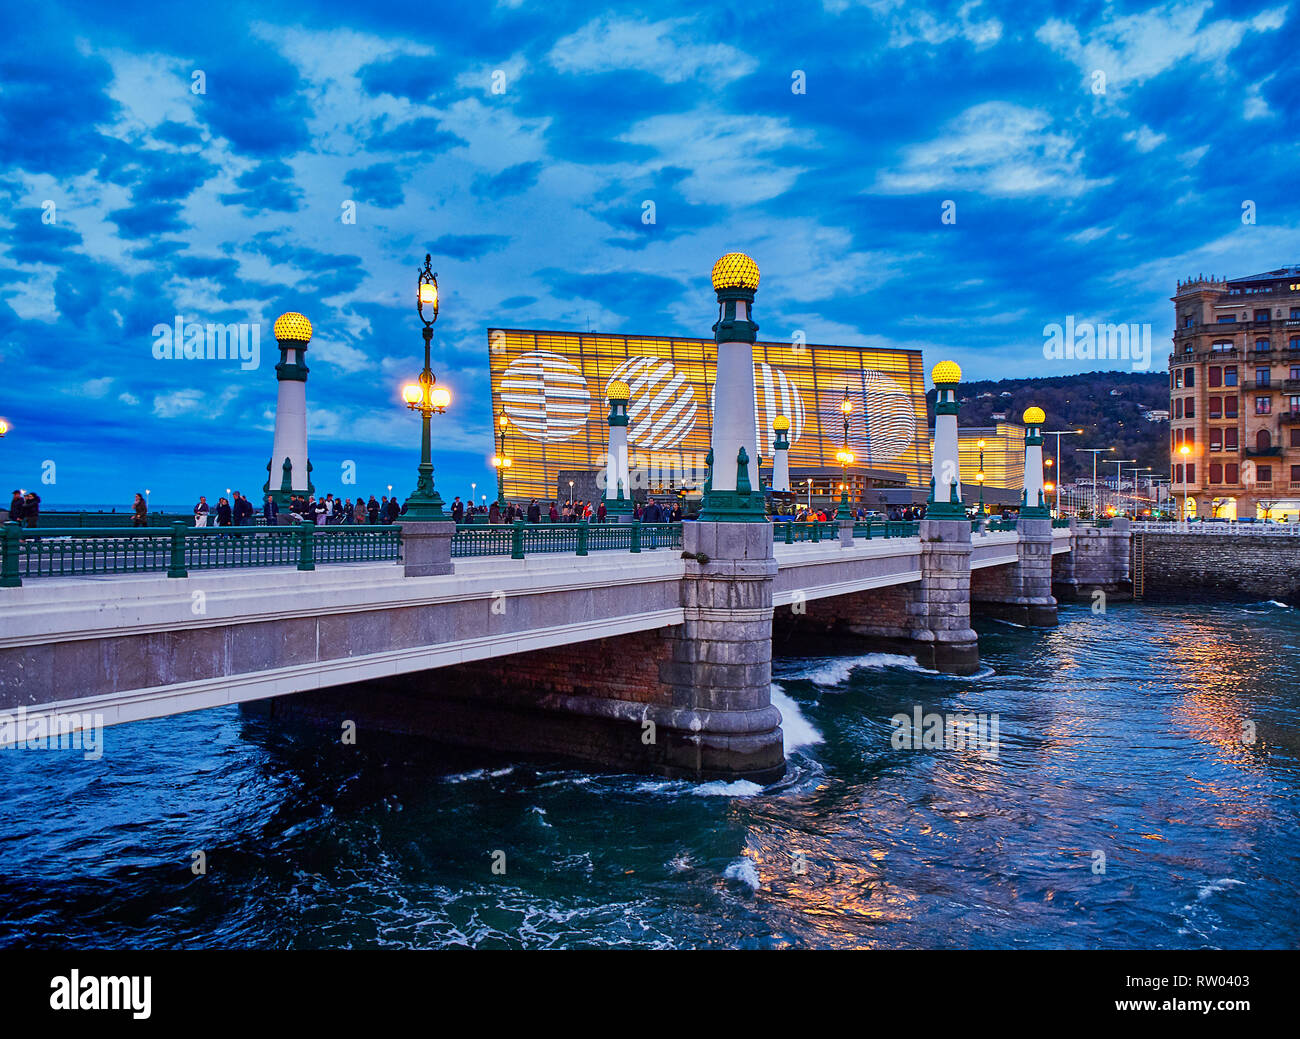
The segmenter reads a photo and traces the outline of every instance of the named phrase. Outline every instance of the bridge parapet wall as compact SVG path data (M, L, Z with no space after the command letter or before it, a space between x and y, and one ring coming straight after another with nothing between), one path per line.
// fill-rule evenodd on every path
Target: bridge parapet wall
M1109 596L1122 599L1131 595L1130 555L1131 551L1131 525L1127 519L1116 519L1109 528L1084 525L1075 520L1071 521L1071 553L1054 557L1052 583L1057 600L1071 600L1090 597L1093 591L1100 589Z

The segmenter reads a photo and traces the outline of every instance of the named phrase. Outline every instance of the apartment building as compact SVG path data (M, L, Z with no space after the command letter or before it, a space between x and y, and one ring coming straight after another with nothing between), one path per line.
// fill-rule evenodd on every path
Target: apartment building
M1224 279L1197 277L1178 284L1174 298L1176 321L1170 360L1171 489L1189 516L1235 518L1294 516L1300 508L1300 264L1244 278Z

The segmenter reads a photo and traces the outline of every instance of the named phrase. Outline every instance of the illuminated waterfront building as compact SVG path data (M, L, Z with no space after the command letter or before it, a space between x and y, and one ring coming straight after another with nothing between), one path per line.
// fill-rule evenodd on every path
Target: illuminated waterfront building
M1243 518L1295 516L1300 505L1300 264L1234 280L1198 277L1178 283L1174 298L1176 324L1169 366L1172 491L1181 505L1185 495L1187 514L1200 517Z
M713 388L718 344L710 339L490 328L488 334L493 412L510 416L512 466L505 474L505 494L510 500L553 499L562 482L566 498L572 473L601 474L607 472L609 385L623 382L629 389L627 436L631 482L639 500L649 487L697 492L703 486L712 433ZM770 477L775 454L776 418L787 417L788 461L792 489L802 497L802 471L838 471L837 454L843 447L842 401L846 388L856 405L850 417L849 444L856 458L851 485L868 472L917 489L928 484L931 454L926 418L924 371L919 351L760 341L754 343L755 426L760 438L756 471Z

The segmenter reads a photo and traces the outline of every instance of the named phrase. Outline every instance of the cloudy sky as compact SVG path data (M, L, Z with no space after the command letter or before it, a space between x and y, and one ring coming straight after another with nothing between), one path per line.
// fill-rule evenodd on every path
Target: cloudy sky
M53 503L128 503L146 485L156 504L189 504L197 494L260 489L270 451L275 357L269 322L290 308L311 317L310 440L318 490L409 493L414 482L419 420L398 405L398 387L420 367L422 344L412 302L416 270L431 251L443 293L434 369L456 403L436 424L436 481L446 497L491 480L486 327L493 325L707 336L715 314L708 269L723 251L747 250L763 268L756 312L763 338L922 348L927 364L952 356L974 377L1053 375L1111 365L1043 359L1044 326L1067 319L1151 324L1158 368L1165 366L1175 279L1202 272L1236 277L1300 261L1296 192L1300 128L1299 3L1193 2L1154 6L1027 0L923 4L894 0L611 6L561 0L433 4L278 2L162 5L119 1L8 5L0 21L0 412L14 428L0 444L0 473ZM155 359L155 325L186 321L263 324L261 364ZM341 483L345 462L356 463L357 486Z

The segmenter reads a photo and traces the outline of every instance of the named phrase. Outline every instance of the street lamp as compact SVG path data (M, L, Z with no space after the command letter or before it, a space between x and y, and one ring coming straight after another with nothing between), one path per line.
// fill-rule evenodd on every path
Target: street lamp
M430 419L433 414L444 414L451 395L445 388L435 388L436 381L431 369L430 351L434 323L438 317L439 301L436 275L431 269L431 256L426 254L425 266L418 272L417 291L417 311L423 324L424 364L417 383L406 384L401 394L409 410L419 411L422 421L421 459L418 468L417 488L407 499L405 514L409 521L440 521L446 519L441 498L434 487L431 454L431 440ZM430 308L431 316L424 315L426 306Z
M1108 459L1105 464L1117 464L1117 478L1116 497L1118 501L1122 488L1122 477L1123 465L1126 463L1136 462L1136 459Z
M1153 471L1150 467L1136 467L1125 468L1120 471L1133 473L1133 486L1132 505L1133 519L1137 520L1138 514L1138 508L1137 504L1138 494L1138 474L1144 472L1149 473Z
M1186 474L1184 467L1184 479L1181 481L1184 487L1182 517L1185 523L1188 519L1187 503L1188 497L1188 493L1187 488L1188 482L1185 478ZM1186 460L1191 454L1191 449L1187 444L1183 444L1179 449L1179 454Z
M1062 479L1060 463L1060 437L1066 435L1082 435L1083 429L1073 429L1075 430L1055 431L1046 431L1041 435L1054 435L1056 438L1056 464L1058 489L1056 495L1057 517L1059 518L1061 514L1059 498L1059 484ZM1051 463L1050 459L1045 463L1050 466Z
M813 482L812 478L806 478L807 496L807 504L808 512L811 513L811 502L812 486Z
M1114 452L1114 447L1102 449L1074 449L1078 453L1090 453L1093 457L1093 473L1091 489L1091 505L1092 519L1095 521L1099 519L1098 510L1097 477L1097 456L1101 453Z
M981 438L977 442L977 447L979 451L979 467L976 477L979 488L979 513L982 519L985 513L984 492L985 471L984 473L984 449L986 445L985 440Z
M10 428L10 427L6 419L0 418L0 438L6 435Z
M853 405L849 395L847 384L844 389L840 407L843 418L843 449L837 453L837 459L841 462L843 482L841 487L840 508L847 511L849 505L847 492L848 480L848 468L854 463L854 456L849 447L849 431L850 415L853 410Z
M147 487L145 491L146 499L146 511L149 512L149 498L151 491Z
M512 466L512 459L505 454L505 439L509 421L508 415L502 413L499 417L497 423L499 434L499 444L498 453L494 455L492 463L497 471L498 493L497 503L499 508L505 509L504 490L504 470Z

